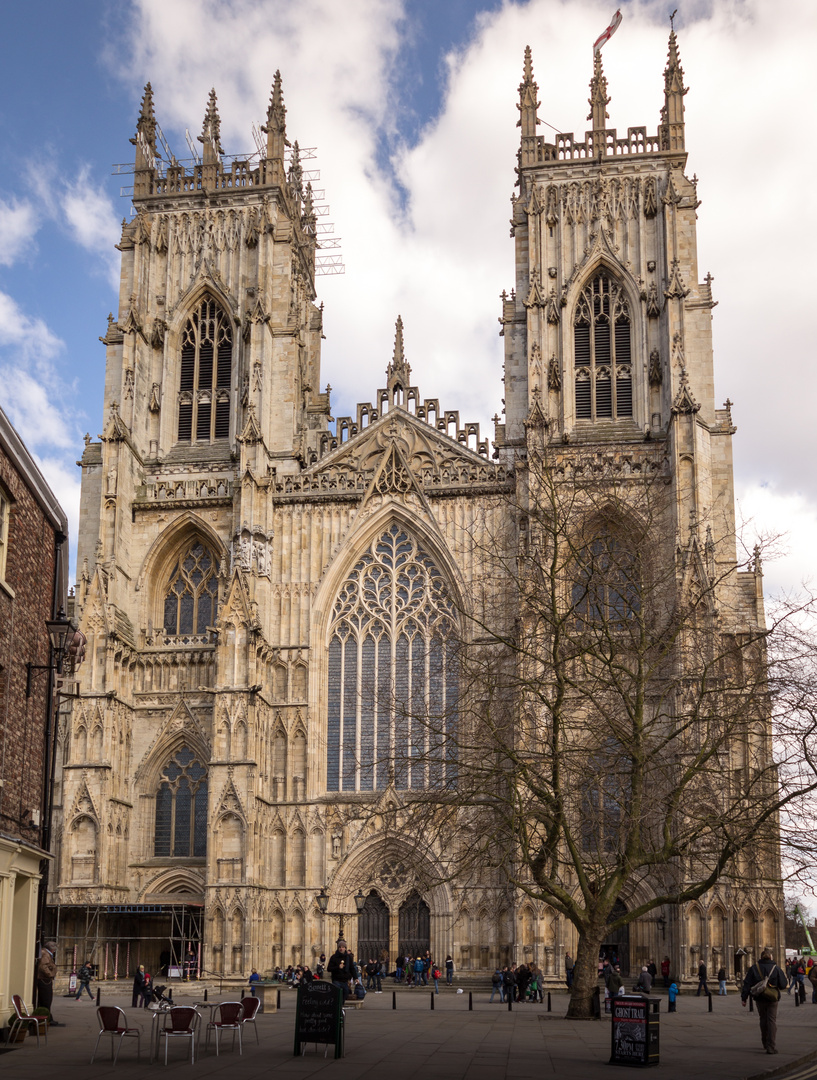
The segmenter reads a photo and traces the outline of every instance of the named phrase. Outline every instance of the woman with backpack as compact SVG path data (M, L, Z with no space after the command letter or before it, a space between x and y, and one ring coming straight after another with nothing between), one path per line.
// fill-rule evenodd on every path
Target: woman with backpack
M762 1043L767 1054L777 1054L776 1044L777 1026L777 1011L781 991L786 988L787 982L785 973L774 964L769 950L763 950L758 963L750 967L746 974L741 992L742 1005L745 1007L750 995L758 1009Z
M89 998L94 1002L94 997L90 990L89 984L93 976L93 971L90 960L86 960L80 968L77 974L78 984L78 988L75 996L75 1000L79 1001L82 995L83 989L87 991Z

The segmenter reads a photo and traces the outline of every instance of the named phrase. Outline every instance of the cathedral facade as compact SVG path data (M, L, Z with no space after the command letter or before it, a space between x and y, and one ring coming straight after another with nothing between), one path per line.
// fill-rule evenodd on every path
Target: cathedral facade
M545 905L487 884L462 884L431 867L412 836L378 830L378 816L358 811L363 802L418 789L453 765L445 750L413 760L409 732L376 688L388 685L423 709L457 701L457 673L448 651L462 613L486 572L475 534L498 514L531 438L659 460L676 492L670 529L701 551L734 531L730 410L715 407L711 342L712 278L700 280L696 252L696 185L685 176L684 77L672 33L659 130L631 127L623 138L606 126L607 85L598 56L591 84L591 132L547 140L537 133L537 90L528 49L519 94L521 138L513 213L515 280L502 299L505 409L492 439L413 385L399 318L383 386L351 416L334 418L321 382L322 306L316 306L317 218L296 143L289 145L280 75L276 74L259 158L224 159L215 94L206 106L201 160L190 167L160 160L151 86L146 88L135 136L134 217L122 226L120 307L107 326L104 431L84 450L76 612L89 645L61 731L53 904L65 964L77 950L92 950L109 973L168 954L172 966L193 955L196 970L236 977L314 958L344 932L358 956L429 948L467 972L532 959L555 981L576 941L571 925ZM645 918L613 943L626 966L670 954L674 971L691 976L701 957L739 972L743 957L781 940L782 894L724 884L683 910ZM733 570L735 586L722 600L751 622L763 621L759 570Z

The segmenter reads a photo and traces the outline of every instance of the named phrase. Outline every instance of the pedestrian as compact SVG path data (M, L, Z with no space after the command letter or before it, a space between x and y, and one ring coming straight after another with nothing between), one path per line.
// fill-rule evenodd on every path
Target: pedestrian
M446 981L447 985L452 986L454 970L454 964L452 956L448 954L445 961L446 977Z
M718 996L727 996L726 979L727 978L725 969L722 965L718 970L717 977L719 985Z
M517 981L515 964L505 968L503 974L503 986L505 993L505 999L512 1001L515 999L516 984Z
M605 983L606 994L611 998L619 996L623 993L623 981L618 966L614 967L610 966Z
M441 973L438 967L434 964L432 964L431 971L431 975L433 979L435 988L435 994L439 994L439 980L441 977Z
M808 978L812 985L812 1003L817 1004L817 965L813 964L808 971Z
M527 991L530 981L530 969L524 964L518 968L517 975L517 1000L523 1003L526 999Z
M668 1012L676 1012L676 1002L679 990L676 983L672 982L668 989Z
M770 950L764 950L758 963L749 968L746 974L741 991L741 1000L744 1007L753 987L768 978L766 991L758 996L752 995L758 1011L763 1048L767 1054L777 1054L776 1042L777 1030L777 1013L780 991L786 988L785 972L775 966Z
M344 1001L349 998L351 991L350 983L354 980L355 974L354 962L345 940L339 938L336 951L330 958L327 965L327 971L333 984L343 991Z
M797 984L796 991L799 995L800 1004L804 1004L806 1001L805 978L805 959L801 956L796 958L795 963L795 968Z
M654 986L657 976L657 967L654 960L649 960L647 967L649 974L650 972L651 981Z
M77 974L78 984L78 988L75 996L75 1000L79 1001L82 995L83 989L87 992L90 999L94 1002L94 997L90 990L89 984L93 976L93 970L90 960L86 960L80 968Z
M652 977L646 965L642 966L639 980L635 988L636 992L640 991L645 995L650 995L652 984Z
M489 1003L493 1002L495 993L498 993L500 1004L504 1001L503 984L503 971L497 968L492 976L492 989Z
M252 971L249 980L251 996L258 997L257 989L256 985L260 979L256 969L252 967Z
M36 980L38 1007L49 1009L50 1014L53 997L53 981L57 973L56 958L56 942L48 941L41 949L37 965ZM52 1018L50 1022L55 1026L62 1026Z
M415 959L413 964L414 976L414 986L416 987L422 985L424 981L423 977L424 967L424 962L422 957L419 954Z
M709 993L707 985L707 966L702 960L698 969L698 988L695 996L700 996L702 990L706 996Z
M565 966L566 982L568 990L572 989L574 970L574 961L570 954L566 952L565 957Z
M665 988L669 988L670 982L670 960L668 956L665 957L661 964L661 972Z

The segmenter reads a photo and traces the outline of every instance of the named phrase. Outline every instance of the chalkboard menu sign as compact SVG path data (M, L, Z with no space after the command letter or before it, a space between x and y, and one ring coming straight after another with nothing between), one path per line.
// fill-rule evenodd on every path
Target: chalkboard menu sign
M612 1045L610 1063L631 1066L642 1066L657 1065L659 1061L659 1016L657 1011L650 1012L650 1001L644 997L634 996L620 996L612 999Z
M304 1044L309 1043L335 1044L335 1058L343 1057L343 991L331 983L317 980L307 985L300 986L297 993L294 1056L300 1056L304 1051Z

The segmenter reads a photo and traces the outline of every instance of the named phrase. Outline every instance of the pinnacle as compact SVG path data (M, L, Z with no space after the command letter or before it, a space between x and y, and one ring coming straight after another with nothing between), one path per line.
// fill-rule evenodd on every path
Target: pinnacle
M403 324L402 317L398 315L395 325L395 337L392 362L387 367L387 377L390 389L394 382L402 382L404 389L408 386L411 371L410 366L405 359L403 337Z
M284 131L285 123L286 109L284 102L280 69L275 71L270 101L267 112L267 127L264 128L265 132L269 126L275 124L280 131Z
M217 104L216 90L212 87L208 99L208 103L203 123L202 133L198 140L206 146L211 146L216 153L223 153L220 141L220 119Z
M140 112L140 120L154 120L153 93L151 83L149 82L145 85Z
M533 82L532 54L530 46L526 46L524 54L523 77L523 84L529 84Z

